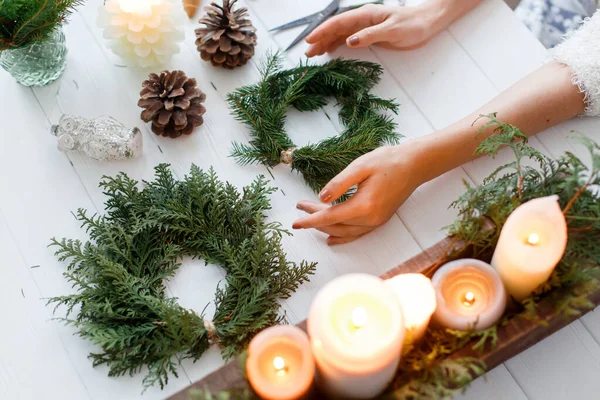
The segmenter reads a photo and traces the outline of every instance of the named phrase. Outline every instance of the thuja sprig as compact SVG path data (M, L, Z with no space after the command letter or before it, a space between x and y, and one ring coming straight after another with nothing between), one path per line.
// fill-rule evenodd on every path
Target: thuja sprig
M267 222L265 213L270 207L269 196L273 191L262 176L240 191L232 185L220 181L212 169L205 172L194 166L182 181L175 180L167 164L157 166L155 180L141 184L122 173L114 177L105 177L101 184L107 199L104 215L89 215L82 209L75 214L91 239L87 242L63 239L51 241L59 260L68 262L65 276L73 285L76 293L49 299L57 307L66 306L66 316L61 320L76 327L79 335L97 345L100 351L89 355L95 365L107 364L110 376L139 373L145 365L148 369L144 386L167 384L170 375L177 376L179 363L184 359L198 360L214 340L221 346L223 357L229 358L243 350L251 338L262 329L283 321L278 302L289 297L315 270L315 263L302 262L297 264L287 259L281 244L282 236L290 234L277 223ZM179 306L176 299L168 296L165 290L165 282L174 276L184 256L199 258L222 267L227 273L224 283L217 288L215 301L216 311L211 323L206 324L206 316Z
M386 110L397 114L398 105L392 100L379 98L369 92L378 83L383 72L381 66L366 61L335 59L322 65L312 65L301 62L299 66L286 70L282 68L282 57L278 54L267 57L261 69L262 78L258 83L240 88L227 96L233 115L250 129L251 141L247 144L233 143L232 155L241 164L259 163L272 167L282 162L290 164L291 168L301 173L309 186L317 192L330 180L357 158L385 144L396 144L400 137L395 131L396 125L390 117L385 115ZM339 116L345 128L340 135L298 149L285 130L287 108L293 107L302 112L317 110L325 106L330 98L335 100L340 109ZM286 151L290 157L287 161L281 156Z
M83 3L83 0L4 0L0 2L0 51L10 49L14 49L22 47L34 42L40 41L46 38L79 6Z

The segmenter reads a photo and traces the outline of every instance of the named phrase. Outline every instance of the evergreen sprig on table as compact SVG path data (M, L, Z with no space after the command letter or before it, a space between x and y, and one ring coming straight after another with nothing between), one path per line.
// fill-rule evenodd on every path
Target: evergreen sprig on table
M45 39L74 11L76 7L82 4L84 0L2 0L0 3L0 51L4 50L20 48L34 42L41 41Z
M228 95L228 101L235 117L249 127L252 139L248 144L234 143L232 154L241 164L260 163L272 168L282 162L290 164L291 168L301 173L309 186L317 192L330 180L357 158L385 144L396 144L400 137L395 131L396 125L391 118L382 112L389 111L397 113L397 105L393 101L374 96L370 91L379 82L383 69L378 65L367 61L336 59L322 65L303 64L291 69L282 69L282 57L278 54L268 56L261 70L262 80L256 84L245 86ZM330 98L335 99L340 109L339 117L345 128L339 135L298 149L285 130L285 121L288 108L293 107L301 112L317 110L325 106Z
M285 321L279 310L279 302L289 297L315 270L315 263L302 262L298 265L286 258L281 242L283 236L288 234L278 223L265 221L265 212L271 208L268 197L273 191L261 176L240 193L234 186L220 181L213 170L205 172L193 166L188 176L179 181L174 178L167 164L157 166L155 180L141 184L122 173L114 177L105 177L101 184L107 197L105 214L91 216L81 209L75 215L90 236L89 242L63 239L51 241L60 260L69 262L65 276L72 284L77 293L50 299L49 303L66 307L67 315L63 320L77 328L80 336L99 346L101 352L89 354L95 366L105 364L110 368L109 376L139 373L144 366L149 369L143 385L166 385L170 374L177 376L178 363L187 357L197 361L214 340L219 344L226 359L243 350L252 337L264 328ZM208 325L205 316L179 306L176 299L168 296L164 285L176 272L184 256L199 258L222 267L226 273L225 284L218 286L215 299L216 313Z

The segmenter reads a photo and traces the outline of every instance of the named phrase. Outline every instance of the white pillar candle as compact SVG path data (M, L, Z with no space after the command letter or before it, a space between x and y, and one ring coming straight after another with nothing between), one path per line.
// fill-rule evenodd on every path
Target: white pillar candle
M314 379L315 367L308 338L305 332L298 327L286 325L280 325L265 329L253 338L249 345L246 366L248 379L254 391L263 399L276 400L288 400L299 399L308 392Z
M501 318L506 306L507 296L502 280L496 271L488 264L476 259L461 259L446 264L439 269L432 278L432 282L437 298L437 307L433 317L434 321L440 325L448 328L460 330L485 330Z
M316 296L311 306L307 323L314 356L318 369L318 380L324 390L331 396L353 399L363 399L375 397L384 390L394 377L400 358L404 335L403 319L400 305L394 293L384 281L374 276L363 274L350 274L338 278L325 285Z
M567 242L567 225L556 195L532 200L523 204L514 210L508 218L502 229L492 260L492 265L499 273L509 294L518 300L523 300L534 292L536 288L548 280L553 270L561 259L565 251Z
M407 335L405 341L409 344L417 341L423 337L429 324L431 317L436 308L436 294L430 279L422 274L411 273L397 275L385 282L391 287L398 299L401 305Z

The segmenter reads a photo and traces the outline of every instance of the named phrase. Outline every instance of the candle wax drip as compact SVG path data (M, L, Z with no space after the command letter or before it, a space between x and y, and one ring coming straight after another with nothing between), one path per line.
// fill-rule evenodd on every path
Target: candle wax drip
M473 293L472 292L468 292L464 294L461 301L462 301L463 305L467 307L471 307L475 302L475 297Z
M361 328L365 326L367 322L367 315L366 311L364 307L356 307L353 311L351 316L353 328L357 329Z
M533 233L531 234L530 234L527 240L527 244L534 246L538 244L540 239L538 234L534 233Z

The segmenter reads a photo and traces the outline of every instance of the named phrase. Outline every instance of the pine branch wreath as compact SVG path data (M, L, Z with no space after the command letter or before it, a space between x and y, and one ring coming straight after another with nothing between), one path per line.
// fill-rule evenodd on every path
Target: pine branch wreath
M26 46L31 43L44 40L75 10L75 8L82 4L84 0L2 0L0 3L0 51L19 48Z
M287 298L314 272L316 264L303 261L299 264L287 260L281 244L282 236L290 234L277 223L265 222L265 211L271 208L268 196L274 191L261 176L240 192L232 185L219 181L214 171L204 172L195 166L182 181L175 180L167 164L157 165L155 181L139 183L122 173L114 177L105 177L100 185L107 197L105 215L90 216L81 208L75 215L92 240L84 243L78 240L51 240L60 261L69 261L64 277L72 283L77 293L50 299L49 304L66 307L66 316L63 321L76 327L80 336L99 346L102 351L90 354L94 366L105 364L109 367L109 376L139 373L145 365L148 369L143 386L166 385L170 374L177 376L178 363L187 358L198 360L213 341L220 345L224 359L228 359L242 351L253 336L266 327L284 322L284 317L279 312L279 301ZM217 288L215 298L216 312L211 321L191 310L185 309L166 293L164 283L175 275L183 256L202 258L208 263L217 264L226 271L226 284Z
M261 163L270 168L284 162L301 173L309 186L316 192L357 158L385 144L397 144L401 136L394 132L397 126L390 117L382 114L383 110L397 113L398 106L393 101L380 98L369 93L378 82L383 71L380 65L369 62L354 60L335 59L323 65L300 64L297 68L282 70L282 59L279 53L268 57L261 69L262 80L258 83L240 88L227 96L234 117L249 127L252 138L249 144L233 143L232 155L240 164ZM340 108L339 117L345 128L340 135L298 149L285 131L286 109L293 107L302 112L317 110L325 106L330 97L334 98Z

